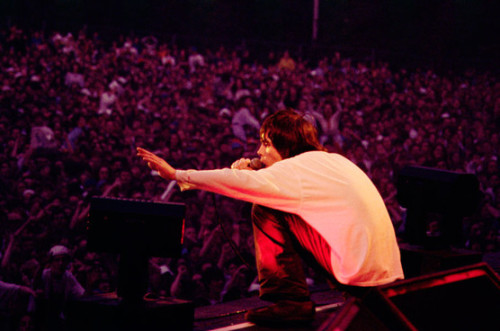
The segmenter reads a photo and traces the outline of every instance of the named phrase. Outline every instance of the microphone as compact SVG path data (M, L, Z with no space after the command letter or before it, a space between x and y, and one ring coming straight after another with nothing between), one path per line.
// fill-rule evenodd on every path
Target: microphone
M259 158L254 158L249 162L248 167L249 167L254 170L258 170L262 168L264 168L264 164L261 162Z

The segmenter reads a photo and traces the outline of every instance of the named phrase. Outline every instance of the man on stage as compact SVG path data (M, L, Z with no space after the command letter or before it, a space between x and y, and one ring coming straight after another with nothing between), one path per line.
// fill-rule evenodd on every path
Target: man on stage
M261 146L257 152L264 167L256 171L250 159L241 159L233 163L230 169L204 170L177 170L164 160L144 149L138 147L138 155L165 179L176 180L181 190L200 189L253 203L252 216L261 299L273 302L270 306L249 310L246 315L247 320L259 324L281 324L313 321L315 310L305 279L300 256L312 257L332 279L348 292L357 293L364 289L393 282L404 277L394 229L385 205L378 191L366 174L353 163L339 154L326 152L319 142L315 127L300 114L292 110L281 110L266 118L260 130Z

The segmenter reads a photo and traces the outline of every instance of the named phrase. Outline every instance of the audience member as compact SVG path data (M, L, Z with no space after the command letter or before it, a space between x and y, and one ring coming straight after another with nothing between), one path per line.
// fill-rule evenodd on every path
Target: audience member
M65 314L67 307L69 301L74 300L84 295L85 290L68 268L71 261L71 254L68 248L62 245L55 245L49 251L49 265L43 271L41 277L40 284L37 290L39 293L39 300L37 301L38 321L42 327L42 330L66 330L66 318Z

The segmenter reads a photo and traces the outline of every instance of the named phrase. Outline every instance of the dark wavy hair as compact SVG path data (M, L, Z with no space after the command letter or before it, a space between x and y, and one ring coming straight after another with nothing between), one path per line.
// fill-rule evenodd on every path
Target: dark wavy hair
M308 151L313 151L317 150L322 151L326 150L320 143L318 139L318 134L314 125L297 112L292 109L288 108L276 112L265 119L260 130L261 139L267 134L273 145L283 159L292 157Z

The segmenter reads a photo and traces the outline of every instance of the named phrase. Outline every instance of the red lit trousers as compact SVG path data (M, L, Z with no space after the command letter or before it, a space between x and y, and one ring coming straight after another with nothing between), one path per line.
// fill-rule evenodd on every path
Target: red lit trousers
M260 286L260 298L269 301L276 301L285 299L301 301L309 300L310 293L308 288L301 258L313 258L333 279L333 274L330 261L331 248L321 235L305 222L301 217L258 205L254 205L252 211L252 218L255 242L256 260Z

